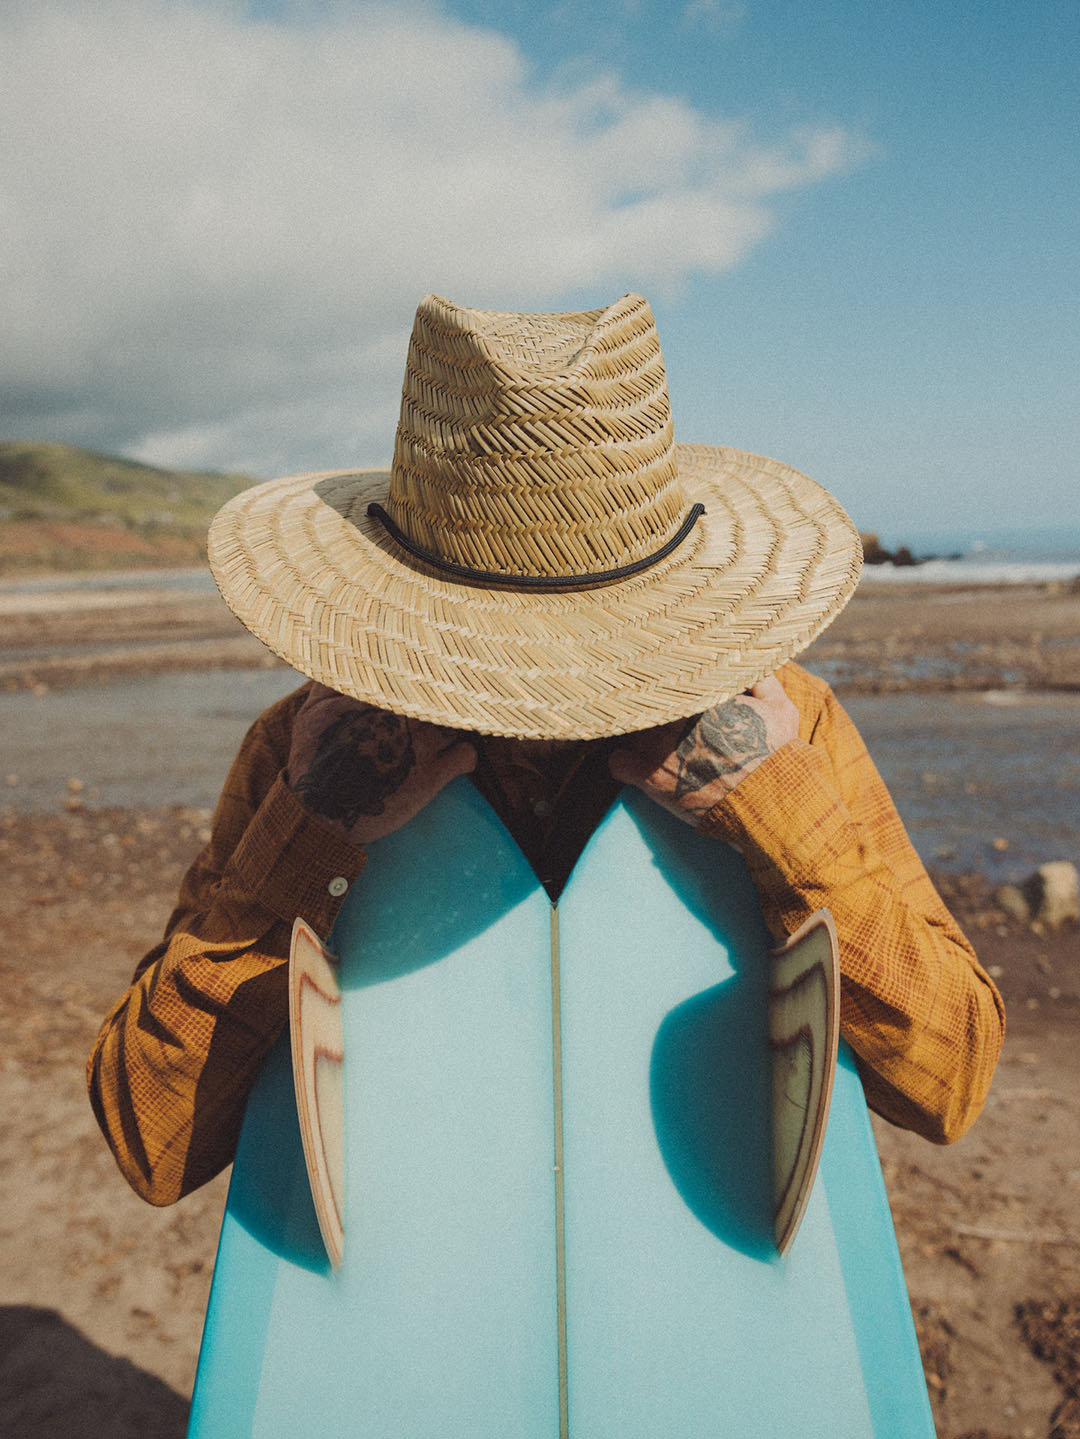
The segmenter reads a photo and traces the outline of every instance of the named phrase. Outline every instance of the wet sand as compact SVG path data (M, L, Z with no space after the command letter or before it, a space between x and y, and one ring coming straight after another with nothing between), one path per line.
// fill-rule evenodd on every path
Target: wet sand
M9 943L0 955L0 1431L27 1437L81 1434L91 1439L182 1435L225 1188L223 1178L168 1211L139 1202L126 1188L98 1135L85 1098L81 1066L101 1017L158 933L209 819L205 796L217 785L217 757L184 805L163 807L158 793L121 801L109 796L120 777L90 774L95 749L58 718L73 693L62 686L71 678L100 690L99 723L122 728L125 685L101 687L100 681L153 670L197 695L192 663L200 666L240 638L214 608L215 600L149 599L104 610L22 609L19 626L4 620L6 699L28 707L18 713L19 743L51 735L53 773L42 767L43 799L15 810L16 785L0 791L0 911ZM1011 1010L1005 1055L986 1112L957 1147L938 1149L878 1122L875 1126L942 1439L1080 1434L1074 1345L1080 1296L1080 941L1075 930L1039 936L995 909L986 879L978 874L941 873L945 897L995 972ZM1063 655L1054 684L1069 685L1073 652L1080 652L1080 599L1011 595L917 600L921 652L963 670L963 654L977 654L964 688L1007 751L1022 751L1033 702L1008 676L1023 654L1045 691L1047 663ZM809 661L844 662L860 683L838 686L854 712L866 691L897 695L895 752L919 729L931 744L941 693L901 686L909 611L858 596ZM229 752L258 703L262 648L249 646L228 698L197 718L191 749L176 755L173 738L137 722L147 780L169 784L193 769L195 751ZM980 613L988 654L956 650ZM989 675L1017 704L995 705L976 698ZM1056 761L1049 737L1032 774ZM950 800L972 808L961 779ZM15 708L3 709L7 734L15 732Z

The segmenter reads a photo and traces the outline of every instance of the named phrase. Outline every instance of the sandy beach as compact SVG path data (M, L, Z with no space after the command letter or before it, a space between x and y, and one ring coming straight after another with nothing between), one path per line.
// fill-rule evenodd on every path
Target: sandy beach
M147 739L161 784L137 801L114 804L78 756L77 693L108 684L119 699L135 675L197 675L225 668L240 676L272 669L275 661L239 627L214 593L104 582L78 590L0 587L0 706L8 733L39 725L54 759L39 796L5 758L0 765L0 854L7 876L0 901L8 943L2 956L0 1205L0 1434L114 1438L183 1435L226 1183L224 1176L170 1210L151 1210L127 1190L94 1126L81 1071L98 1024L167 917L180 876L206 834L211 793L243 728L240 684L236 708L200 732L208 774L184 804L175 803L180 776L193 765L163 734ZM1003 990L1010 1013L1007 1046L986 1111L961 1143L946 1150L874 1123L941 1439L1063 1439L1080 1434L1080 1155L1076 1143L1080 1088L1080 937L1075 926L1039 934L995 905L992 878L943 857L936 871L943 893ZM1012 714L1023 703L1073 704L1080 693L1080 596L1059 587L1017 586L998 591L866 586L804 660L848 697L966 695ZM1047 795L1077 773L1077 730L1039 739ZM1074 845L1043 831L1044 857L1080 861ZM986 843L1009 838L1007 813Z

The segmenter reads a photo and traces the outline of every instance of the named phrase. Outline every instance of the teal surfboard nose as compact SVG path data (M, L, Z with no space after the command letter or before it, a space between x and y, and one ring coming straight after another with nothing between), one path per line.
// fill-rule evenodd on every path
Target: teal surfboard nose
M917 1439L934 1432L881 1176L857 1071L842 1046L819 1174L793 1245L781 1258L774 1237L767 937L743 861L635 796L624 795L589 842L559 902L557 916L508 833L467 781L457 781L404 830L372 847L367 869L344 907L330 944L339 956L344 1047L344 1261L335 1271L327 1259L308 1186L285 1040L271 1056L251 1095L224 1221L189 1430L193 1436L332 1434L441 1439L572 1435L592 1439L810 1436Z

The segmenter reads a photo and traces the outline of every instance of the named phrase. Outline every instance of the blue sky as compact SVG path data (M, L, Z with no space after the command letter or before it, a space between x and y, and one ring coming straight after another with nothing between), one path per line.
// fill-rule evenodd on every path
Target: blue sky
M596 0L591 5L518 0L364 5L147 0L15 0L0 15L7 81L0 99L0 310L0 437L55 438L169 464L239 468L258 475L386 461L391 447L407 333L418 297L433 288L463 303L527 310L602 305L631 288L649 296L659 324L679 438L740 446L780 457L833 488L861 526L896 542L931 532L1079 523L1080 8L1074 3L781 3L777 0Z

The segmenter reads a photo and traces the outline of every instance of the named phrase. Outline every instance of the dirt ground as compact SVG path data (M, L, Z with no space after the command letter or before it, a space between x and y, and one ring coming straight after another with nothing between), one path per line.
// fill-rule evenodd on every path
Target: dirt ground
M0 1430L24 1439L77 1435L93 1439L183 1435L225 1189L223 1177L170 1210L151 1210L127 1190L95 1128L84 1093L83 1062L101 1019L162 927L182 871L207 831L207 810L93 810L71 795L67 807L42 816L0 812L0 916L7 942L0 955ZM879 1122L875 1126L941 1439L1069 1439L1080 1434L1080 1082L1080 936L1075 928L1041 935L1000 913L981 877L941 875L940 887L1003 990L1010 1014L1007 1044L986 1111L960 1144L942 1150ZM918 652L977 663L976 684L1015 684L1018 670L1044 682L1048 654L1059 682L1080 653L1077 597L1033 594L996 607L1007 623L989 626L986 597L959 604L858 597L827 637L829 662L848 667L860 655L871 684L904 686L911 626L919 616ZM224 643L245 656L221 662L262 663L213 604L196 603L193 619L156 608L157 630L121 605L114 623L58 610L50 622L7 614L1 682L13 688L125 671L137 651L140 663L200 665ZM954 652L958 632L973 649Z

